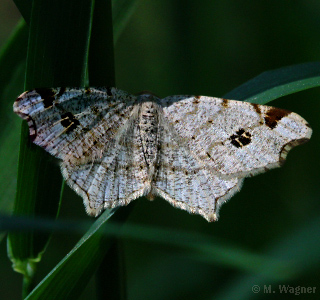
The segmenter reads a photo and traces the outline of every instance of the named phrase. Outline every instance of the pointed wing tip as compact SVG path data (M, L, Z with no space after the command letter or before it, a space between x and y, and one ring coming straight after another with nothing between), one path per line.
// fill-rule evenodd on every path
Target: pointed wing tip
M89 205L86 203L84 203L86 212L89 216L93 217L97 217L101 215L102 211L102 209L91 208L90 205Z
M218 221L218 215L215 213L211 213L213 214L209 214L205 216L205 219L209 222L214 222Z

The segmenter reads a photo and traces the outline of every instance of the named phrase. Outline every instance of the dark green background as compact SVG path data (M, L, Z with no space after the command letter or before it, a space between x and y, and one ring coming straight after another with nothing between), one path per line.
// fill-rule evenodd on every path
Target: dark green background
M241 84L265 71L299 63L320 60L320 1L214 1L210 0L196 1L177 1L171 0L151 1L141 0L126 28L115 46L116 72L117 87L133 93L148 90L162 97L175 94L196 94L220 97ZM292 286L318 287L315 294L299 296L304 299L318 299L320 291L319 278L320 253L304 253L301 249L320 244L309 232L320 232L319 223L320 214L319 183L319 89L313 89L281 98L270 104L295 111L308 120L314 131L311 142L291 151L284 167L250 179L246 179L242 191L222 207L219 222L209 224L199 216L193 216L172 207L161 198L149 203L145 198L138 200L128 221L144 225L178 229L208 234L221 241L258 254L271 256L272 249L277 248L275 257L294 257L294 262L308 266L290 280L265 280L261 286L272 284L276 292L278 284L288 284ZM233 299L264 299L292 299L293 294L254 294L251 290L253 284L261 284L259 274L253 274L237 269L190 258L187 251L172 249L165 245L131 241L124 241L129 299ZM10 269L10 264L6 256L6 246L3 240L0 246L0 299L19 299L21 291L21 277ZM41 279L72 247L79 237L56 234L43 258L37 277ZM87 218L80 198L70 197L70 201L63 201L60 218ZM93 281L80 299L94 299ZM290 239L296 241L291 246ZM7 168L16 168L9 164Z

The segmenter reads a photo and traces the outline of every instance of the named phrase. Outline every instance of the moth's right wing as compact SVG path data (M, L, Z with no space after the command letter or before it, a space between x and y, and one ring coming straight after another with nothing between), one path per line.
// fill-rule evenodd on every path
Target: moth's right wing
M139 120L137 116L138 109L134 108L132 117L129 120L120 130L116 137L108 147L101 152L101 156L98 156L90 162L79 164L75 164L71 161L65 161L61 163L61 168L64 178L70 187L83 197L84 203L86 210L89 215L98 216L104 209L127 205L132 201L144 194L149 184L148 170L142 149L142 144L138 124Z
M65 161L69 160L76 164L85 163L95 159L96 155L100 153L102 149L108 148L113 143L118 131L122 128L129 118L137 98L134 96L115 88L55 88L51 89L35 89L24 93L18 97L14 104L14 112L27 121L29 126L29 133L34 143L42 147L52 155Z

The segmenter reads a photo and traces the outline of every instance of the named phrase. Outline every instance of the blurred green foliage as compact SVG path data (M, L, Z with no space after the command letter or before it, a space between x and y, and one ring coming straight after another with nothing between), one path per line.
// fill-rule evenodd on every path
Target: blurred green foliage
M320 205L318 188L320 163L318 154L319 144L319 89L311 89L277 99L272 105L295 111L307 119L314 131L311 142L291 151L284 167L246 180L241 192L232 198L221 210L220 221L211 225L199 216L193 216L172 207L160 198L150 202L145 199L138 200L123 231L130 230L130 224L139 224L141 236L151 228L162 228L150 233L154 239L140 239L136 236L124 235L123 239L128 299L265 299L271 296L263 292L263 286L271 284L276 291L272 299L292 299L292 294L278 294L278 284L319 288L320 254L320 223L319 219ZM320 60L320 45L317 41L320 33L319 3L315 1L218 1L204 0L200 3L189 0L182 1L174 0L152 1L140 0L130 20L115 45L116 86L132 93L149 90L161 97L176 94L197 94L221 97L240 85L263 72L291 65ZM17 128L10 125L2 127L0 166L7 170L6 183L0 182L1 211L11 211L8 207L14 195L16 161L5 156L16 152L6 148L6 141L19 141ZM54 235L38 269L35 280L39 282L72 248L79 239L79 235L59 232ZM176 230L206 237L218 245L226 245L216 254L222 255L221 264L208 258L215 252L211 248L196 255L190 252L188 247L178 249L166 241L166 234ZM0 299L21 299L21 276L13 272L6 254L4 239L0 245ZM272 276L273 264L266 263L260 273L246 270L233 262L231 257L245 265L252 264L252 257L243 255L243 250L269 260L289 262L293 269L287 270L287 277L279 279L279 273ZM89 218L85 216L82 200L67 188L60 214L60 219ZM96 293L93 279L79 299L95 299ZM10 106L15 99L11 92L6 96L4 105ZM302 299L318 299L317 293L304 294ZM8 117L7 124L17 124L17 119L13 114ZM252 293L252 285L260 285L260 293ZM184 240L188 244L198 243L186 235ZM17 84L16 95L22 92L22 86ZM131 209L127 207L118 211Z

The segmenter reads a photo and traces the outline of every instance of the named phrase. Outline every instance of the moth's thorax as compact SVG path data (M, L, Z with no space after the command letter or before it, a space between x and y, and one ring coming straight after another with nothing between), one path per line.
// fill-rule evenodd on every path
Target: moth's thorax
M141 105L139 115L139 128L141 141L145 159L145 161L149 169L153 169L156 162L158 145L159 141L159 122L160 118L159 114L160 112L160 108L158 104L152 101L141 102Z

